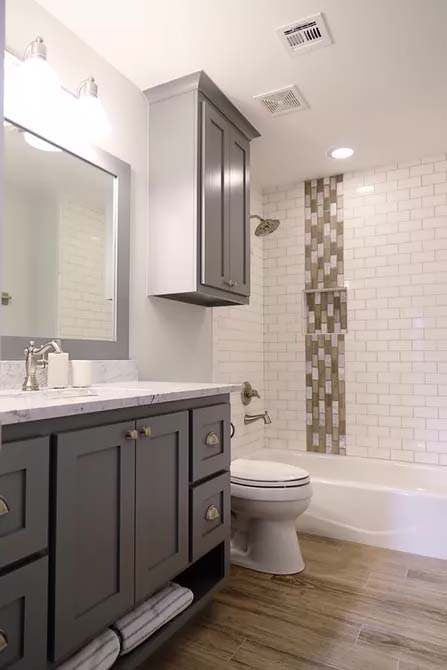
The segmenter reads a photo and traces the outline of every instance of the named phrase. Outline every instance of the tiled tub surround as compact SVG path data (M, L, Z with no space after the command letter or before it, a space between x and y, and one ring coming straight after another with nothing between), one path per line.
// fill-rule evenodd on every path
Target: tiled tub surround
M274 233L264 238L264 354L265 406L269 409L273 424L265 426L265 447L306 450L306 379L304 321L305 232L304 217L304 182L276 188L264 194L264 216L278 218L282 223Z
M349 335L346 339L347 427L347 454L447 465L447 162L445 153L435 157L345 175L344 186L345 210L345 275L349 290ZM373 193L359 193L357 189L363 186L373 187Z
M307 450L336 454L345 454L345 423L344 336L347 326L347 307L346 292L343 288L343 176L338 176L305 181L305 270L306 412Z

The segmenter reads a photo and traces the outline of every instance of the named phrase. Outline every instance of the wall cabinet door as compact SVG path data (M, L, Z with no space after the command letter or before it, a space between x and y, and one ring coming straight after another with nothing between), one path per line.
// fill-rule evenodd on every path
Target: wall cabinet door
M189 423L188 412L180 412L138 421L137 428L139 435L136 448L136 600L142 600L186 568L188 561L188 483Z
M229 136L229 251L229 274L232 292L250 296L250 232L249 219L250 215L249 194L249 143L240 132L230 125Z
M202 192L202 253L201 257L202 283L232 293L248 296L250 291L249 278L250 245L249 232L249 142L208 101L202 101L202 160L201 164Z
M54 560L54 659L58 660L73 651L133 606L134 597L135 440L134 421L60 434L57 438L56 457L56 506Z
M230 277L229 250L229 191L228 187L229 173L229 122L211 105L206 101L202 101L202 154L201 158L202 220L201 257L202 283L211 287L219 289L228 289Z

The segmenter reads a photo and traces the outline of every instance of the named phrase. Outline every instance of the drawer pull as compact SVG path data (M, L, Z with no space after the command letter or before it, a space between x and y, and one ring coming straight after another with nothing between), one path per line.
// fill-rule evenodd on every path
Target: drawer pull
M220 514L219 510L216 505L212 504L207 509L205 517L207 521L212 521L216 520L220 518Z
M139 434L137 430L133 429L126 432L126 439L129 440L133 441L138 439Z
M207 446L215 446L219 444L220 443L218 435L213 431L212 431L207 434L205 442Z
M8 639L6 634L4 631L0 630L0 653L6 649L8 645Z
M144 437L150 437L152 436L152 432L151 427L147 426L144 426L139 429L139 431L140 435Z
M0 497L0 517L1 517L9 513L10 509L6 499L1 496Z

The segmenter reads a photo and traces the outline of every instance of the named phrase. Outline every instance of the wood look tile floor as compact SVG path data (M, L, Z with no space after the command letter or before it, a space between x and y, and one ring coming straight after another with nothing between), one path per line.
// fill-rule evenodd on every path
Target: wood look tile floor
M428 558L346 542L301 535L300 540L306 563L305 572L292 577L270 576L234 567L227 587L218 594L206 611L145 665L140 670L326 670L447 670L447 561Z

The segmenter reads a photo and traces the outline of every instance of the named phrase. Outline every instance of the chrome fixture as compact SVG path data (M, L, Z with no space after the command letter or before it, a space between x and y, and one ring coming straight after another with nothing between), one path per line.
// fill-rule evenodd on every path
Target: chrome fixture
M273 232L279 227L280 223L279 219L271 219L267 218L265 219L258 215L251 215L250 218L257 218L260 222L255 230L255 236L264 236L268 235Z
M60 342L56 340L52 340L45 344L40 346L35 346L35 341L30 341L29 346L24 350L25 356L25 369L26 373L22 388L23 391L39 391L39 385L37 379L37 367L44 368L48 365L48 361L44 358L49 352L62 353L63 352Z
M259 420L263 420L265 425L268 425L272 423L272 421L268 413L268 411L264 411L266 412L260 414L254 415L250 415L246 414L244 417L244 425L248 425L255 422Z
M246 406L251 402L252 398L257 397L255 398L260 398L260 394L257 390L253 388L250 382L247 381L242 384L241 396L242 404Z

